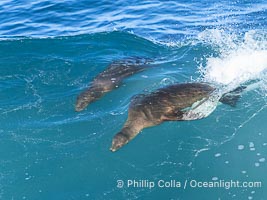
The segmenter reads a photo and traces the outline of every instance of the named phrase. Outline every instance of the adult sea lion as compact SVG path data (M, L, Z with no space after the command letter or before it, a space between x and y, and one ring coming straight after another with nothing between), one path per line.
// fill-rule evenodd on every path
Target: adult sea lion
M132 57L133 58L129 58L117 61L114 62L109 65L106 70L97 75L91 83L90 86L77 97L75 108L76 111L81 111L85 109L91 102L95 101L100 98L106 93L118 87L122 81L125 78L142 71L146 69L147 67L151 62L151 60L149 59L144 58Z
M214 95L216 89L208 84L202 83L187 83L183 84L174 84L157 90L147 95L140 95L133 98L130 104L128 112L128 118L121 131L114 136L110 150L114 152L129 142L144 128L154 126L166 121L197 120L206 117L213 112L216 107L218 102L226 103L234 106L238 99L243 88L239 88L223 95Z

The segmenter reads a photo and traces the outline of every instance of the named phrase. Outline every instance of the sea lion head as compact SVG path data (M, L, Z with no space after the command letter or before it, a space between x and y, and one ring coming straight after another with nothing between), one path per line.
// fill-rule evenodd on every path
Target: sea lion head
M116 151L123 146L128 143L129 139L126 135L121 132L119 132L119 133L115 135L113 139L111 148L109 149L113 152L115 152Z
M104 93L103 88L94 86L92 86L90 87L79 95L76 102L75 109L77 112L81 111L86 108L89 104L95 101L101 97Z
M84 92L80 94L77 98L76 104L75 106L75 110L78 112L83 110L91 103L98 99L99 99L99 97L103 94L100 92L96 91L92 91L92 89L89 90Z

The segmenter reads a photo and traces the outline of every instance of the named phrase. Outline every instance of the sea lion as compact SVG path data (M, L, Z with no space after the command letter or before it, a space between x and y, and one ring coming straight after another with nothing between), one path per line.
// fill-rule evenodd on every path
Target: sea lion
M150 59L135 57L131 57L133 58L122 59L124 60L115 61L108 66L106 70L97 75L91 83L89 87L78 96L76 103L75 108L76 112L84 110L90 103L99 99L100 98L106 93L118 87L122 81L125 78L142 71L146 69L152 61Z
M121 131L114 136L110 150L114 152L126 144L131 140L144 128L154 126L166 121L197 120L206 117L214 111L219 101L234 106L240 95L238 95L242 89L239 88L223 95L214 95L216 90L214 87L204 83L186 83L184 84L174 84L157 90L147 95L139 95L133 98L130 104L128 112L128 118Z

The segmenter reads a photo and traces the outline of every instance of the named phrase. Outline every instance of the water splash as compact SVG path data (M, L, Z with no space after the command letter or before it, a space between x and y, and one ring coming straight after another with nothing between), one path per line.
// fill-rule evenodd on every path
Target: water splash
M227 86L231 89L252 80L261 80L263 84L266 80L267 64L267 32L253 30L240 35L226 32L222 30L212 29L200 33L198 37L200 41L210 45L218 52L218 56L211 56L204 58L205 62L199 64L199 71L202 76L202 81L210 82L216 85Z
M209 29L202 32L198 35L198 39L202 44L211 46L214 51L213 55L207 55L199 64L198 70L201 75L198 81L204 81L216 86L216 89L213 97L218 97L217 100L224 94L242 85L246 85L246 92L250 91L254 95L251 98L243 100L243 106L239 108L238 112L236 108L228 111L233 112L237 112L235 117L224 118L222 113L218 118L219 122L221 117L228 121L229 133L221 133L226 137L220 141L219 146L233 139L238 132L246 125L252 122L255 117L259 115L262 111L266 109L267 69L267 32L256 30L252 30L245 33L244 34L230 33L226 31L218 29ZM239 115L240 111L244 111L245 115ZM227 108L221 108L226 111ZM218 126L216 126L216 131L218 130ZM222 122L222 126L226 125ZM213 102L210 103L212 106Z

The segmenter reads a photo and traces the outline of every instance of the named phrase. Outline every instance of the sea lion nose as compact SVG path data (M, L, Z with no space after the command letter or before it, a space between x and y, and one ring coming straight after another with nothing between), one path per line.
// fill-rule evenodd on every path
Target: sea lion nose
M82 111L82 108L76 107L75 106L75 111L78 112Z
M110 151L115 152L116 150L115 149L111 147L110 150Z

